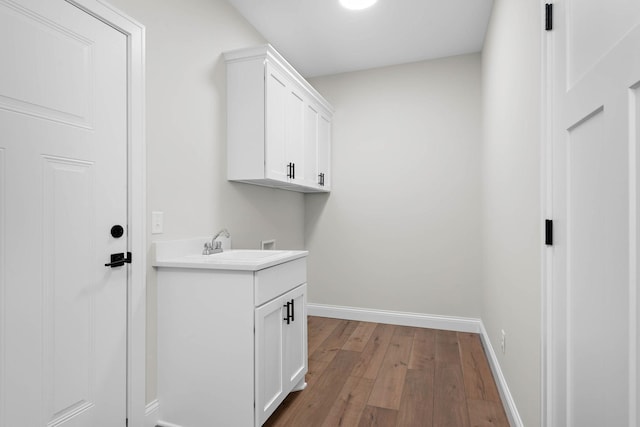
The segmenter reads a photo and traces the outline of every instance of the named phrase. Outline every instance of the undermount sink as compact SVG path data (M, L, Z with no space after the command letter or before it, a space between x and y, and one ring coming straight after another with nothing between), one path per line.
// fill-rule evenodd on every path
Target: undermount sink
M200 254L186 255L185 258L198 259L205 261L209 260L214 262L222 260L229 261L245 261L262 260L266 258L282 256L290 252L285 250L229 250L213 254L205 255Z

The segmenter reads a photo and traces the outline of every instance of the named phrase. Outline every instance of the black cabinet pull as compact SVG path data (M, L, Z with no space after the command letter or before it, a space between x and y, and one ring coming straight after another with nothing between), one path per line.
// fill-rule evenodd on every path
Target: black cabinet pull
M290 311L290 302L288 302L282 307L286 307L287 311L287 317L283 318L283 320L286 320L287 324L290 324L290 320L291 316Z
M295 179L295 163L288 163L287 168L287 178L294 179Z
M289 324L295 320L295 313L294 300L292 297L291 301L283 305L284 308L285 306L287 310L287 314L286 317L282 319L284 320Z
M319 182L317 183L321 186L323 186L325 185L324 178L324 173L321 173L317 176L319 177Z

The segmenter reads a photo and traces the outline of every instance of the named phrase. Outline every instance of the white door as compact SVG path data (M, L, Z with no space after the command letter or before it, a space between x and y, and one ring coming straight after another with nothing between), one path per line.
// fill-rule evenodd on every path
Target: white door
M548 425L558 427L622 426L637 427L636 411L638 394L637 319L637 277L638 185L637 178L640 102L640 2L628 0L563 0L554 3L553 30L548 33L549 49L551 110L549 114L553 130L552 207L554 223L554 239L549 300L547 414Z
M0 0L0 189L0 427L72 426L83 427L124 426L126 414L126 316L127 266L112 268L106 266L112 253L127 253L127 91L126 36L63 0ZM125 228L122 238L112 237L110 230L116 224Z

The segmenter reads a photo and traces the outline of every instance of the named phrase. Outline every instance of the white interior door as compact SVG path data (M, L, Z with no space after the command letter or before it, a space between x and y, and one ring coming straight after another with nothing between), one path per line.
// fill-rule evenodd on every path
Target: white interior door
M628 0L565 0L555 2L548 60L553 69L550 81L552 89L553 164L552 177L554 238L549 315L548 425L558 427L637 426L637 253L637 185L640 64L640 2Z
M123 427L126 415L126 335L127 267L107 268L111 253L127 253L127 41L123 34L63 0L0 0L0 207L0 427L33 426ZM124 235L118 239L109 233L113 225L123 225Z

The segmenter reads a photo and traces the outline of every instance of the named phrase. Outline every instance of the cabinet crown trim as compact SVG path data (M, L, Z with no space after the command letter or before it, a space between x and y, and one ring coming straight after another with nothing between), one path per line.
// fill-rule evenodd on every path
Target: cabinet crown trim
M315 98L322 107L326 109L331 117L335 111L331 104L312 86L306 80L281 54L277 52L273 46L269 44L263 45L224 52L223 55L226 63L230 63L253 60L261 58L278 64L288 73L306 90Z

